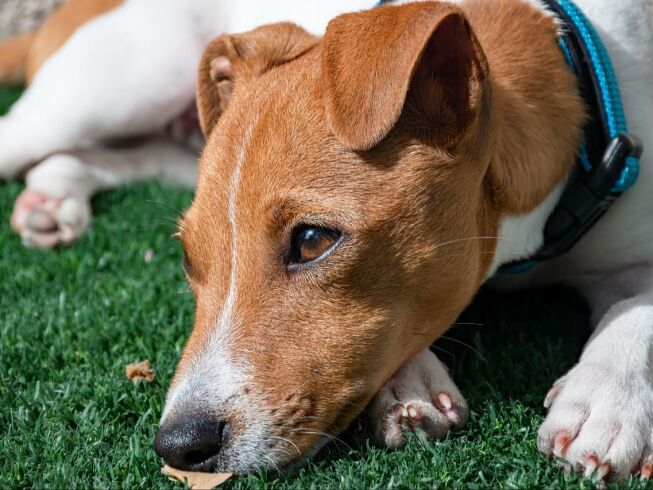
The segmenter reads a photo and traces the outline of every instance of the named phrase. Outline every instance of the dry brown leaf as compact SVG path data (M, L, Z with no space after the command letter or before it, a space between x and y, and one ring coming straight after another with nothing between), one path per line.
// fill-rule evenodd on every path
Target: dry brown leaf
M165 465L161 470L163 474L182 483L186 483L192 490L210 490L222 484L232 477L233 473L212 473L190 472L178 470L167 465Z
M149 383L153 381L155 377L154 371L152 369L150 365L149 360L146 360L141 362L127 365L125 369L126 375L128 379L135 383L139 381L145 381Z

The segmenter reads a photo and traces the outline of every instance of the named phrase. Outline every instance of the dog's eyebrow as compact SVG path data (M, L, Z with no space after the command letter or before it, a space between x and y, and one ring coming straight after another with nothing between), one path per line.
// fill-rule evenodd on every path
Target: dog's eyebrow
M324 196L317 198L304 198L297 196L287 196L282 199L278 199L271 203L267 207L270 215L275 223L283 225L293 221L305 219L310 222L317 225L333 225L334 218L344 226L353 228L359 217L359 213L351 207L343 206L342 200L337 200Z

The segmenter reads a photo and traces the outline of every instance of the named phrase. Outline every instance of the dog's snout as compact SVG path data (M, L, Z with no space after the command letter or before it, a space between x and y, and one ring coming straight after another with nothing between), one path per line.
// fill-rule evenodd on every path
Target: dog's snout
M195 471L212 472L215 468L218 456L224 444L229 427L225 421L217 420L208 415L194 414L175 418L162 424L157 431L154 443L154 448L157 454L164 459L167 464L178 469Z

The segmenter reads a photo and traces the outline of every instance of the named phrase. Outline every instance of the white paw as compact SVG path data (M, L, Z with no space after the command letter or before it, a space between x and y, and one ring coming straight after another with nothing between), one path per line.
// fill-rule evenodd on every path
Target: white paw
M566 468L582 472L585 476L601 480L608 478L618 480L628 478L632 473L649 480L653 473L653 381L643 373L636 374L617 371L590 363L580 364L555 383L546 398L545 405L549 409L549 413L538 434L538 448L550 457L557 457Z
M432 352L425 350L410 360L383 386L370 405L369 412L375 440L378 444L391 448L398 448L406 443L405 432L421 429L428 437L438 439L445 437L450 430L462 427L467 421L469 412L466 402L444 367Z
M12 226L21 237L24 245L44 249L49 249L59 245L70 244L82 235L87 229L90 223L91 215L90 204L87 199L75 196L68 196L60 199L49 197L43 193L28 189L17 198L13 211L11 221Z

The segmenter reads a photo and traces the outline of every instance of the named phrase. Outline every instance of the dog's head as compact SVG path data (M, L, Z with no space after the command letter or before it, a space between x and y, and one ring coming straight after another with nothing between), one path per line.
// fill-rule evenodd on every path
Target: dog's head
M437 339L468 304L490 268L495 241L476 237L495 237L497 222L488 184L488 66L482 49L462 11L450 4L426 2L345 15L331 21L323 41L290 24L266 26L245 34L219 37L207 48L201 65L198 102L207 144L202 156L195 200L180 222L180 236L185 252L184 267L197 300L195 325L172 383L156 445L170 465L199 470L248 472L262 466L282 467L318 450L333 434L342 431L364 408L376 391L405 361Z

